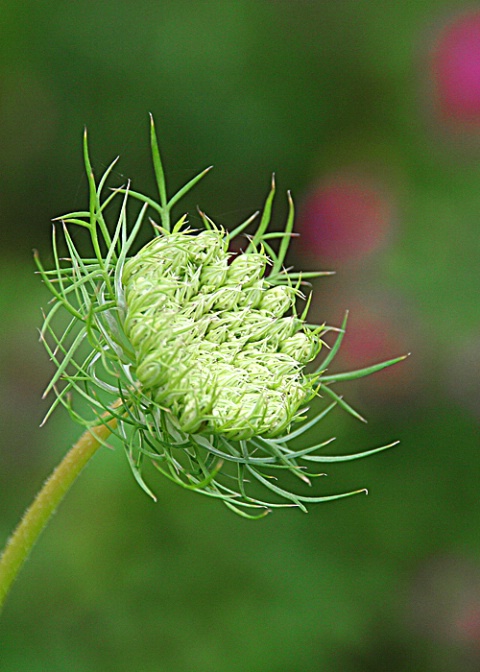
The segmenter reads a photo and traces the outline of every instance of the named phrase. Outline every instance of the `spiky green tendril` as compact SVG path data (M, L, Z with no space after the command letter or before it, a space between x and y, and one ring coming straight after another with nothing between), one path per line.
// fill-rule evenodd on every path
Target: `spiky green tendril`
M143 479L142 468L146 457L167 477L180 485L219 499L238 513L254 518L247 509L260 508L262 515L274 506L297 506L305 511L307 503L327 501L350 495L311 496L293 493L276 478L285 470L310 486L308 468L318 463L351 460L383 450L386 446L348 456L327 456L318 453L329 440L297 451L289 444L325 417L337 404L361 417L330 388L333 382L364 376L402 360L403 356L359 371L332 375L326 373L343 337L346 319L327 358L308 375L304 366L318 357L326 328L306 323L308 303L300 316L296 307L305 280L323 273L292 273L283 266L292 232L294 216L293 202L289 194L289 213L284 233L268 233L275 186L273 182L257 229L244 252L235 257L229 251L230 241L249 227L256 214L228 233L200 212L205 230L189 230L184 217L172 228L171 209L207 173L206 169L168 200L163 169L152 120L151 143L159 203L127 187L102 195L115 162L108 168L97 186L92 172L85 135L84 153L90 191L90 209L60 218L68 257L60 258L55 226L53 230L54 269L46 271L36 254L37 267L53 298L40 334L57 369L45 392L56 394L47 416L61 403L77 422L89 427L106 422L104 415L117 420L115 433L125 447L131 469L143 489L155 498ZM86 260L80 255L68 229L72 225L85 228L90 236L94 256ZM153 225L154 238L138 252L132 253L140 229L150 210L161 222ZM320 390L333 401L322 412L307 421L305 406ZM118 218L113 230L107 223L106 212L121 198ZM72 402L72 392L85 399L91 412L87 418ZM272 502L257 495L258 485L274 494ZM139 204L131 226L131 202ZM280 240L277 253L270 244L274 237Z

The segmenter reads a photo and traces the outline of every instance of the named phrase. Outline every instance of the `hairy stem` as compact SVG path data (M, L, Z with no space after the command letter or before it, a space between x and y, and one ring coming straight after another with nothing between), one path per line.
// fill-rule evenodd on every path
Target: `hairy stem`
M108 437L117 424L115 418L85 432L60 463L53 472L37 495L9 540L0 558L0 612L8 593L9 589L23 565L35 543L59 504L87 463Z

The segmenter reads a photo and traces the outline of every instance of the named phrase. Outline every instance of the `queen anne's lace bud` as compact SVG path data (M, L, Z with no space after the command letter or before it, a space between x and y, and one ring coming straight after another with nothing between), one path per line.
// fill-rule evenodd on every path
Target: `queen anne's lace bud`
M318 354L321 344L318 333L306 332L302 321L295 314L296 291L290 286L270 286L264 275L270 261L264 252L242 253L230 262L224 231L216 229L199 233L185 229L154 239L125 264L123 275L126 306L125 332L136 351L136 375L142 386L157 402L171 408L179 429L184 432L221 434L235 440L244 440L255 436L274 437L288 428L302 405L312 396L312 382L304 375L303 366ZM283 317L287 311L294 313L289 317Z
M326 371L341 342L344 324L327 358L307 374L304 369L320 352L322 328L305 323L307 307L300 316L295 308L306 280L319 274L289 272L283 266L293 228L294 210L291 197L284 232L268 232L275 187L273 181L258 227L249 240L245 253L230 255L229 242L249 227L252 217L230 233L218 228L201 212L205 230L187 230L184 220L171 227L171 208L207 171L202 172L169 200L153 124L150 136L160 202L123 188L104 198L102 191L113 164L96 186L85 143L85 159L90 191L90 210L65 216L63 230L68 256L59 255L55 230L53 240L55 267L48 272L36 257L39 272L54 297L41 334L56 369L46 391L57 395L47 416L59 404L65 405L74 419L88 426L113 418L136 480L153 496L143 479L142 464L147 458L167 477L183 486L222 500L231 508L247 516L252 507L298 506L306 511L306 503L335 499L344 495L316 496L298 494L276 480L284 469L307 484L315 463L341 461L346 457L325 456L316 452L324 443L295 451L289 443L318 421L337 404L361 417L329 387L337 378ZM153 239L136 254L128 257L148 211L161 220ZM294 428L290 426L304 419L305 406L320 388L333 402L316 417ZM79 225L90 232L93 254L85 261L77 250L68 228ZM117 223L111 228L107 220L113 210L106 205L120 195L123 201ZM73 406L74 392L88 402L90 413L86 418ZM254 483L270 490L272 502L259 499L250 490ZM340 374L342 380L373 372L397 360L359 371ZM131 199L144 203L131 226L129 217ZM66 323L59 307L70 313Z

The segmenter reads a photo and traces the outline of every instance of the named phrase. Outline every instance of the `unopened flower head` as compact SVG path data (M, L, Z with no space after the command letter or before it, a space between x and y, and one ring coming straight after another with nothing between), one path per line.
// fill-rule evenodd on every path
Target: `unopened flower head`
M232 260L225 232L219 229L198 232L183 228L154 239L126 263L122 275L126 307L125 332L135 351L137 364L135 373L145 392L149 392L155 402L170 409L179 429L187 433L211 433L237 440L250 439L255 436L274 437L288 430L301 405L314 396L312 378L305 375L304 365L315 358L321 347L319 331L310 329L295 314L297 290L289 286L271 286L264 274L270 262L264 251L240 255Z
M159 203L127 186L103 194L113 163L97 185L94 179L85 138L84 153L90 192L90 209L65 216L62 220L67 257L59 255L55 227L53 237L54 268L46 271L36 254L38 269L54 297L41 334L56 370L46 392L54 391L55 399L48 414L62 403L75 419L89 426L113 416L117 418L117 431L136 479L154 498L142 475L146 458L172 481L224 501L227 506L246 516L249 509L259 508L264 512L276 506L297 506L306 511L306 504L346 495L312 496L294 493L276 480L286 470L309 486L311 475L307 468L323 462L341 461L380 450L348 456L327 456L317 453L328 441L295 451L289 443L315 424L337 404L358 416L329 386L336 380L366 375L396 360L348 374L328 375L326 370L341 342L343 328L323 364L316 364L326 327L307 323L308 302L304 294L305 281L322 273L298 273L286 270L284 262L293 228L293 202L289 194L289 214L284 232L268 232L275 186L273 182L255 233L245 239L245 250L237 254L230 253L231 240L248 229L255 215L229 233L200 212L203 228L190 228L184 217L172 227L171 209L208 171L203 171L169 200L163 170L152 121L151 144L159 197ZM93 252L86 260L80 255L68 230L76 225L89 231ZM150 211L153 216L153 239L134 253L138 234ZM332 400L329 406L307 421L308 405L321 391ZM121 199L119 215L113 228L107 220L108 206ZM274 499L268 502L256 492L263 485ZM87 402L87 411L73 401L75 397ZM61 312L71 315L66 324Z

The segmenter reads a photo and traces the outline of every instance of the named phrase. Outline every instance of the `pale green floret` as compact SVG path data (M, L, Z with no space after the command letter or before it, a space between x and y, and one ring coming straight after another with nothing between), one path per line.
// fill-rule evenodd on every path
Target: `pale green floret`
M319 352L321 345L317 336L309 332L297 332L297 333L283 341L281 348L281 352L296 358L300 362L305 364L314 359Z
M264 311L272 313L276 315L283 315L291 308L296 299L297 293L292 287L284 285L279 285L270 288L264 292L260 302L259 307Z
M301 408L313 395L313 380L303 372L304 365L315 358L321 347L319 333L306 330L303 321L296 315L295 306L298 291L288 285L270 286L264 274L271 262L263 250L240 254L231 261L225 232L216 229L199 232L184 229L164 233L149 243L125 264L122 277L126 303L125 332L136 353L136 376L143 389L157 403L169 409L178 428L183 432L222 435L234 440L244 440L255 436L272 437L284 432L298 418Z
M268 259L264 254L258 253L250 253L248 254L241 254L235 258L229 266L226 282L228 284L239 284L244 287L247 287L263 276Z

